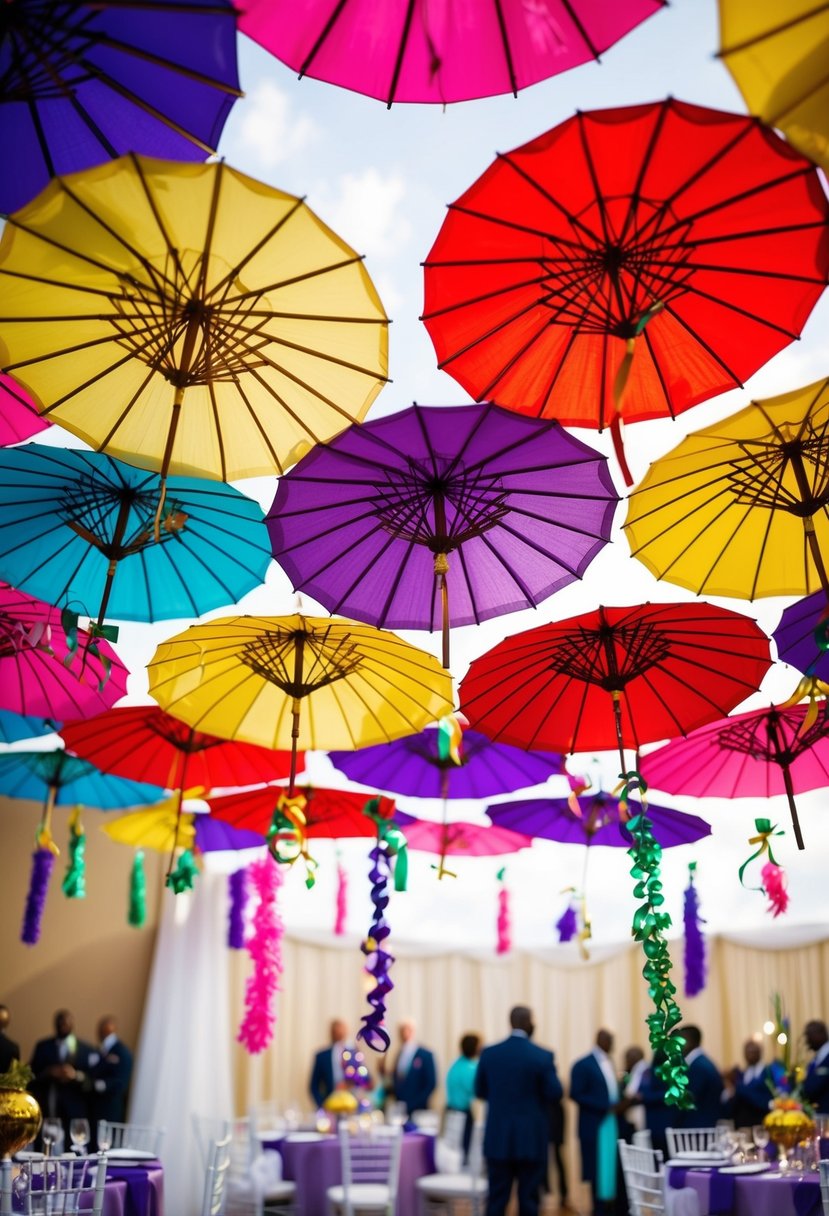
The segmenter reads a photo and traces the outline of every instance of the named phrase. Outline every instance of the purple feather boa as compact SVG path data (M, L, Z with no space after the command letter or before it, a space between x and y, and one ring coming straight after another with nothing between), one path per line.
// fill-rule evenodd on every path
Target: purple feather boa
M684 967L685 977L684 990L687 997L697 996L704 989L706 981L706 945L701 926L705 923L699 913L699 899L694 883L694 864L690 868L689 883L684 893Z
M242 867L229 875L229 891L230 903L228 925L228 946L232 949L243 949L245 945L245 913L248 899L247 882L248 877L246 868Z
M556 923L560 943L565 943L571 941L576 935L578 927L578 920L575 904L570 902L562 915Z
M37 943L41 934L41 924L50 880L55 861L55 855L48 849L36 849L32 855L32 866L29 887L25 905L21 941L26 944L33 945Z

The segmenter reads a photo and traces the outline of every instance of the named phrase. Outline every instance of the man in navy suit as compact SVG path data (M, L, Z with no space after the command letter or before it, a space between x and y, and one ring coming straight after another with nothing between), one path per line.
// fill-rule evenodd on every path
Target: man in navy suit
M67 1010L60 1010L54 1015L55 1036L37 1042L30 1063L34 1076L30 1088L40 1105L44 1115L62 1119L67 1144L69 1141L69 1124L72 1118L88 1117L88 1106L86 1089L89 1075L91 1046L75 1036L73 1015Z
M807 1069L807 1073L802 1085L803 1096L814 1106L816 1113L829 1114L829 1033L825 1022L813 1019L805 1026L804 1035L807 1045L815 1054Z
M724 1107L724 1116L732 1118L736 1128L745 1128L760 1124L768 1112L773 1089L781 1078L782 1067L775 1064L765 1065L762 1061L762 1046L756 1040L750 1039L745 1042L743 1049L745 1069L734 1068L729 1078L729 1088L734 1091Z
M547 1164L550 1104L561 1099L563 1091L555 1069L553 1053L530 1043L534 1028L531 1011L526 1006L515 1006L510 1013L511 1035L502 1042L484 1049L480 1056L475 1083L475 1095L489 1103L483 1147L488 1169L488 1194L486 1216L503 1216L510 1198L513 1182L517 1183L519 1216L537 1216L540 1192Z
M99 1049L90 1054L91 1105L92 1131L94 1140L98 1121L125 1122L127 1097L133 1064L132 1052L118 1038L116 1021L112 1015L106 1015L99 1020L97 1030Z
M390 1086L396 1100L405 1104L409 1117L414 1111L426 1109L436 1085L437 1074L434 1053L419 1045L416 1038L416 1027L413 1019L405 1019L399 1026L401 1047L396 1059Z
M595 1047L591 1053L575 1062L571 1070L570 1098L579 1105L578 1135L580 1143L583 1181L590 1182L594 1213L627 1212L618 1164L617 1138L619 1133L618 1116L626 1104L620 1101L620 1088L610 1054L613 1048L613 1037L609 1031L602 1029L597 1034Z
M321 1108L325 1101L344 1080L342 1056L344 1051L348 1046L348 1027L342 1019L333 1019L330 1025L330 1035L331 1045L319 1051L315 1054L309 1085L309 1089L316 1108Z
M702 1033L696 1025L684 1025L675 1032L683 1041L683 1051L688 1071L688 1089L694 1101L694 1108L678 1113L677 1127L714 1128L723 1115L723 1081L720 1071L714 1063L702 1050Z

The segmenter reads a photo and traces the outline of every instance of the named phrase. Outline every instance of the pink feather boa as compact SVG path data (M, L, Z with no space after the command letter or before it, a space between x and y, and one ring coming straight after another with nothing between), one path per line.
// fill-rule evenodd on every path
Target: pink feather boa
M509 890L501 884L498 894L497 937L496 953L500 955L508 953L512 946Z
M334 933L337 937L345 934L347 914L347 873L341 863L337 865L337 880L336 909Z
M283 866L274 864L269 856L252 863L248 870L249 887L259 898L246 946L254 967L245 989L245 1012L237 1038L251 1054L259 1053L266 1049L272 1040L276 1018L275 1001L283 968L282 947L284 925L278 910L278 894L284 880Z
M781 867L771 862L766 862L761 871L761 877L762 885L769 902L767 909L775 918L788 909L789 897L786 887L787 881L785 870Z

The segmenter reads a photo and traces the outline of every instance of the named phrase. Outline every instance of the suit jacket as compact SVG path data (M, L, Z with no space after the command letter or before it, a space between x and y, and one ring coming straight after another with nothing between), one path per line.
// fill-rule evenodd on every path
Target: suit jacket
M54 1037L37 1041L30 1064L34 1074L30 1089L40 1104L45 1116L52 1115L63 1120L65 1124L73 1118L88 1116L88 1105L85 1087L90 1069L91 1046L80 1039L76 1039L74 1049L65 1060L61 1059L60 1041ZM45 1074L48 1069L61 1063L68 1063L83 1075L69 1081L61 1081Z
M563 1091L556 1072L553 1053L534 1044L524 1035L512 1035L505 1040L482 1051L476 1075L475 1091L477 1097L487 1101L488 1108L483 1148L486 1159L500 1161L546 1161L548 1152L550 1104L561 1099Z
M90 1078L92 1083L91 1104L93 1121L103 1120L119 1122L125 1121L127 1094L132 1072L133 1060L132 1053L120 1040L116 1040L107 1051L102 1053L92 1052L90 1059Z
M723 1083L720 1071L710 1058L701 1053L688 1065L689 1090L694 1100L694 1109L677 1112L678 1118L676 1126L697 1128L714 1127L723 1116L723 1105L722 1101Z
M579 1105L578 1134L581 1148L582 1178L586 1181L593 1183L596 1177L596 1163L599 1128L613 1105L604 1074L595 1057L592 1053L574 1062L571 1073L570 1098Z
M322 1107L325 1100L334 1090L334 1081L332 1057L332 1047L328 1047L318 1051L315 1055L309 1083L309 1090L316 1108Z
M436 1072L435 1057L431 1051L419 1046L412 1059L406 1077L399 1076L396 1063L392 1084L395 1096L398 1101L405 1103L409 1115L416 1110L426 1109L431 1095L436 1086Z
M816 1113L829 1114L829 1056L827 1056L818 1064L813 1060L809 1065L801 1089L803 1096L814 1105Z
M769 1106L772 1096L772 1089L780 1079L778 1072L773 1065L766 1065L752 1081L745 1081L747 1070L743 1071L735 1087L734 1097L727 1103L726 1115L733 1119L736 1128L750 1127L760 1123L768 1112Z
M0 1073L4 1073L9 1070L13 1061L20 1059L20 1052L18 1044L9 1038L4 1034L0 1032Z
M645 1126L651 1133L653 1148L661 1150L667 1156L667 1147L666 1128L676 1126L677 1109L666 1105L665 1099L667 1092L667 1085L658 1077L654 1068L650 1065L642 1076L638 1092L645 1109Z

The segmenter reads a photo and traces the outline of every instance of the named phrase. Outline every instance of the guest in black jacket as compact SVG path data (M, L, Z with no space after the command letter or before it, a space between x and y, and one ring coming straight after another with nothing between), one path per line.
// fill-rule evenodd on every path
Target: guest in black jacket
M10 1014L7 1006L0 1004L0 1073L5 1073L10 1069L13 1062L20 1059L19 1045L5 1034L10 1021Z
M118 1037L116 1019L111 1015L106 1015L98 1021L97 1032L99 1046L97 1052L93 1052L90 1057L91 1115L93 1122L93 1138L98 1121L125 1122L127 1095L132 1073L133 1059L131 1051Z
M58 1118L62 1121L67 1144L69 1141L69 1123L74 1118L88 1117L87 1086L89 1077L91 1045L77 1038L74 1032L74 1017L68 1010L58 1010L54 1018L55 1036L37 1041L30 1064L34 1075L30 1088L40 1105L44 1115Z

